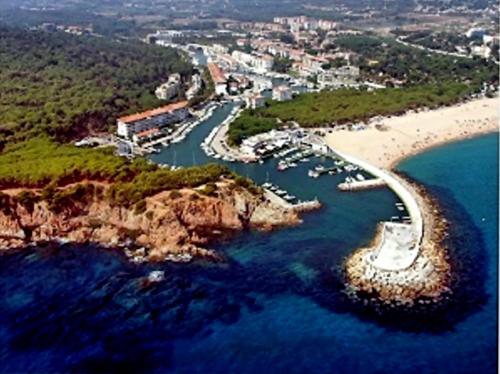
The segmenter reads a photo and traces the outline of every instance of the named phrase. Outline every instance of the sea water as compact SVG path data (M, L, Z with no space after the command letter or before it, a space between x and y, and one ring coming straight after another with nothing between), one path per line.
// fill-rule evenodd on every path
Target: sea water
M70 372L225 373L495 373L496 364L498 193L497 135L490 135L437 148L403 162L399 169L425 186L439 201L452 226L452 261L463 286L454 304L438 318L425 321L409 318L404 326L352 307L342 291L341 269L344 260L355 248L368 243L373 236L378 222L398 214L394 193L386 189L351 193L339 192L336 187L341 177L327 175L315 180L307 177L307 169L318 163L328 164L329 160L317 159L281 173L277 171L274 159L263 165L229 164L233 169L262 183L267 179L303 199L318 197L324 205L321 210L304 215L303 225L270 233L246 232L215 246L227 260L218 264L202 261L186 264L130 264L118 251L89 246L48 246L4 254L0 258L0 372ZM198 146L214 124L209 122L195 129L184 143L175 145L153 157L156 161L186 165L209 161ZM165 270L165 281L148 286L144 281L151 270ZM232 108L226 105L215 114L223 117Z

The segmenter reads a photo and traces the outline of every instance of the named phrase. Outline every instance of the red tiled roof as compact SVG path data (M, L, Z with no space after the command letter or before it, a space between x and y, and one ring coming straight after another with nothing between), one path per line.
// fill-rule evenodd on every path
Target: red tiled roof
M118 118L119 121L126 123L135 122L144 119L173 111L179 109L186 107L189 101L181 101L175 103L160 107L150 110L139 113L134 114L125 116Z
M159 132L159 129L157 128L153 128L137 133L136 136L140 138L150 136L155 134Z
M215 84L224 83L226 82L226 79L222 71L219 67L219 66L213 63L208 63L207 66L211 75L212 79L213 80Z

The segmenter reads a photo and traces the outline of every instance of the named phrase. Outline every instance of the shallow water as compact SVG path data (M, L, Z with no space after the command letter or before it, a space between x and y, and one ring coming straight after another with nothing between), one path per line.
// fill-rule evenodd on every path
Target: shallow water
M35 248L2 256L0 260L0 372L55 371L97 372L148 372L212 373L217 372L260 373L417 373L494 373L496 368L497 212L498 141L495 134L438 148L404 162L399 168L425 185L441 202L447 216L452 222L453 262L463 289L442 316L424 321L409 316L401 326L388 319L367 314L354 307L343 296L338 272L346 255L372 238L377 222L398 214L394 206L397 198L387 189L343 194L336 189L339 177L326 176L313 180L307 177L307 169L323 160L316 160L283 173L276 171L274 159L263 165L229 165L239 172L262 183L266 180L277 183L302 199L317 197L325 204L321 210L305 215L303 225L269 233L247 232L216 246L228 258L224 264L213 264L200 261L190 264L135 265L128 263L118 252L89 246L65 246L58 248ZM186 141L152 157L155 161L187 165L207 160L198 146L219 117L195 129ZM166 281L146 288L141 280L153 269L165 269ZM223 118L229 106L217 114Z

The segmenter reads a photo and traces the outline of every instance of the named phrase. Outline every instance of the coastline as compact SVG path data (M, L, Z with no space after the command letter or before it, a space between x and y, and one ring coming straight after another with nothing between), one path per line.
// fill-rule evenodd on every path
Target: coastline
M378 249L383 237L383 223L378 224L375 236L366 247L356 249L347 259L345 263L345 270L347 294L356 300L369 299L373 305L379 306L398 307L396 306L411 307L417 305L437 303L445 299L451 294L450 284L453 269L449 262L448 249L444 242L447 237L448 223L442 214L438 201L427 192L425 188L410 180L405 176L397 175L408 186L408 190L413 191L421 209L424 220L422 244L418 247L419 252L413 263L407 268L394 271L384 270L374 266L369 258Z
M339 153L349 157L377 173L385 174L397 180L397 187L408 192L420 212L421 222L417 224L413 220L405 229L420 228L422 235L420 243L410 242L402 244L398 241L398 234L389 239L390 244L384 244L384 236L387 231L397 230L392 223L383 222L378 226L376 235L368 246L356 250L345 260L346 293L355 300L363 299L380 306L412 306L416 304L429 304L441 301L450 294L450 282L453 270L449 261L448 250L444 240L448 234L448 224L439 207L439 202L428 193L425 188L395 170L396 165L406 158L444 144L498 131L498 98L478 100L429 112L411 113L399 117L382 119L378 124L384 126L386 130L381 130L372 123L366 130L354 131L340 130L328 134L326 139L328 146ZM385 253L385 260L401 258L404 252L408 253L418 251L409 266L392 269L380 267L381 253ZM457 117L465 114L469 115L458 122ZM431 122L432 119L442 119L440 123ZM477 109L487 109L479 113ZM476 114L480 118L470 118ZM433 136L428 135L431 128ZM402 144L397 143L402 138Z
M267 231L275 228L292 226L300 223L299 210L270 198L263 192L255 193L229 179L217 182L212 193L205 193L206 185L178 190L165 190L145 198L143 209L138 210L136 206L115 205L105 197L105 187L87 180L86 186L93 191L100 189L100 193L94 193L66 201L64 206L57 206L41 198L41 191L28 190L34 197L29 201L22 196L28 189L0 190L1 203L0 210L0 252L11 249L21 249L27 246L53 242L66 243L93 243L106 247L122 249L128 257L139 262L149 261L154 262L163 261L188 262L192 257L220 260L221 256L207 246L234 233L249 229ZM72 188L67 186L59 190Z
M396 117L385 117L369 124L366 129L357 131L335 130L324 138L326 143L332 148L360 158L376 166L390 170L394 169L403 160L436 147L449 143L499 131L499 97L474 100L452 106L429 111L412 112Z
M397 166L405 160L417 155L428 151L435 148L438 148L447 144L475 138L481 136L500 132L500 127L497 126L493 127L489 127L484 129L480 129L474 132L452 138L444 139L438 141L434 143L405 154L397 158L389 164L389 169L393 170L397 169Z

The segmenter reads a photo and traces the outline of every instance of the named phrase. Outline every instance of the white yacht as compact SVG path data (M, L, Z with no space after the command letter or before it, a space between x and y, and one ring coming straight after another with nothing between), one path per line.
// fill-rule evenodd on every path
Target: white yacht
M356 173L356 179L359 181L364 181L365 179L365 178L362 174L358 173L357 175Z

